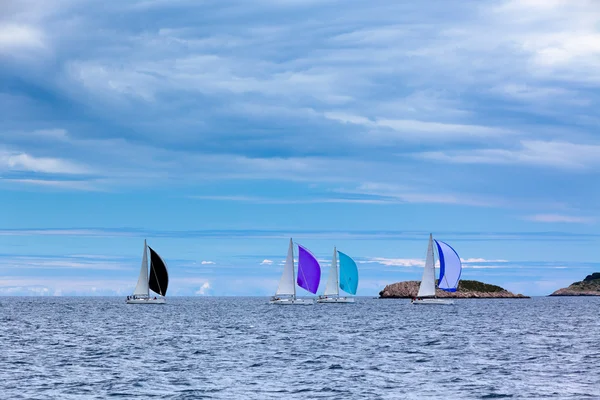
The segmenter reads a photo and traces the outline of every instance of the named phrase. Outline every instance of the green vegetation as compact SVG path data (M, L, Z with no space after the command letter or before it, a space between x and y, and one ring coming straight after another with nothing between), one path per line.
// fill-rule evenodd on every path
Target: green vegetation
M501 287L494 285L484 283L479 281L471 280L461 280L459 283L458 291L472 291L488 293L505 291L505 289Z
M600 280L600 272L596 272L592 274L585 277L584 282L589 282L595 280Z
M600 291L600 273L597 272L587 276L583 281L575 282L569 286L569 289L579 291Z

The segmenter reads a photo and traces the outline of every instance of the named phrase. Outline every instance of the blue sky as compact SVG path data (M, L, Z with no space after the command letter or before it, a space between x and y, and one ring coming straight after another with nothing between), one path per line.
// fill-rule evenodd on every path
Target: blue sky
M358 260L360 271L359 295L375 295L389 282L420 279L429 233L453 245L465 262L462 278L484 280L524 294L544 295L600 269L599 248L600 106L600 10L596 0L446 1L263 0L247 1L148 0L123 2L7 1L0 16L0 294L81 295L131 294L137 279L144 237L170 265L170 295L268 295L275 292L290 236L313 251L322 260L324 284L333 246Z

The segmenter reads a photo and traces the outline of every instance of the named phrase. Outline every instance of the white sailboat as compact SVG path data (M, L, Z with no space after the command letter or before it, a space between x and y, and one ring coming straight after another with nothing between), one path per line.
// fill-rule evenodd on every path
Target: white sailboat
M148 246L145 239L144 244L144 249L140 274L133 295L127 297L126 304L165 304L166 300L165 297L168 285L168 273L165 262L153 249ZM149 273L148 258L147 253L149 249L151 261L150 266L150 275ZM150 290L154 291L159 296L150 296Z
M314 304L313 299L302 299L296 297L295 269L294 262L293 242L290 237L288 252L286 261L282 275L276 292L274 296L272 296L269 302L270 304L285 305L310 305ZM299 273L298 280L304 282L300 275L300 264L299 266ZM320 278L320 270L319 275L317 279L321 279ZM316 284L318 288L318 280Z
M411 300L411 304L436 304L445 305L454 304L453 300L447 299L436 298L435 261L433 242L435 242L438 252L438 256L440 263L440 276L437 287L445 291L455 292L459 283L462 267L460 258L454 249L447 244L443 242L432 239L431 233L430 235L425 265L422 278L416 299Z
M329 276L324 293L317 299L317 303L335 303L339 304L350 303L354 303L354 298L345 296L340 296L340 287L345 290L355 295L358 282L358 273L355 262L348 256L340 252L341 261L340 262L342 270L340 273L338 270L338 251L334 246L334 252L330 269ZM344 282L340 285L340 275L342 275Z

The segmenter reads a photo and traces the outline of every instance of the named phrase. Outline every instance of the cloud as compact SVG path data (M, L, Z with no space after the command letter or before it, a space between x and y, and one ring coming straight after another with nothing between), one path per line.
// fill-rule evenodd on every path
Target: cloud
M94 185L103 181L99 180L91 180L87 181L81 180L66 180L44 179L24 179L0 178L0 181L6 183L28 185L61 189L68 189L86 191L102 191L101 187Z
M480 140L492 136L500 136L513 133L508 130L499 128L474 125L448 123L403 119L378 119L372 120L362 116L349 114L342 112L327 112L323 114L326 118L344 123L348 123L358 125L363 125L370 128L385 128L401 134L393 137L410 140L416 140L433 139L445 141L459 140L467 138L476 139ZM383 136L392 137L384 131L371 131L369 136Z
M209 282L204 282L200 288L194 293L197 295L207 295L209 292L211 288L211 286Z
M107 259L103 257L83 257L75 256L18 256L0 257L0 268L8 268L29 269L44 270L48 271L54 269L77 269L89 271L92 270L108 270L117 271L128 270L130 260L122 258L111 259Z
M463 264L463 268L480 269L490 269L509 268L513 268L514 266L506 260L489 260L482 258L469 258L465 259L461 258ZM425 259L411 259L393 258L376 257L358 262L361 264L375 263L387 266L412 267L424 267L425 263ZM487 265L495 263L506 263L506 265L499 266L497 265ZM437 260L435 265L439 265L439 260Z
M504 260L489 260L482 258L469 258L465 259L461 258L461 262L464 263L468 264L473 263L507 263L510 261Z
M216 263L212 261L203 261L202 260L201 265L213 265Z
M438 4L440 13L432 13L417 3L380 2L377 8L357 2L339 9L339 2L299 2L215 3L148 1L102 7L93 3L84 9L75 1L45 2L9 3L0 24L0 55L47 49L53 60L32 66L0 62L0 73L7 88L0 96L0 106L8 117L0 123L0 138L7 148L0 150L1 187L27 191L128 191L139 188L160 188L188 197L193 187L198 200L274 204L333 204L359 206L410 204L515 208L521 194L532 205L550 198L568 206L577 202L583 213L593 214L595 191L585 185L600 166L597 137L600 72L598 57L598 14L594 2L522 1L464 2L459 5ZM535 185L535 193L523 193L535 183L555 181L544 169L555 169L557 174L580 173L573 183L583 188L581 206L571 190L559 190L560 185ZM285 188L271 193L269 189L289 182L324 183L326 193L301 196ZM527 167L524 173L507 175L507 166ZM543 205L539 213L555 213L556 207ZM251 14L266 18L239 18Z
M43 173L64 174L85 174L91 171L82 165L63 159L47 157L36 157L26 153L20 152L12 152L0 150L0 169L15 171L27 171Z
M424 267L425 263L425 259L411 259L393 258L375 257L363 261L359 261L359 263L376 263L387 266L415 267Z
M597 221L596 219L591 217L573 216L568 215L552 214L537 214L533 215L527 216L524 218L529 221L547 223L564 223L587 224L591 224Z
M509 165L524 164L571 169L584 169L600 166L600 145L590 144L580 144L565 142L521 141L519 148L511 150L507 149L477 149L448 152L428 152L416 154L416 157L443 162L469 164L505 164Z
M6 23L2 24L0 20L0 54L5 53L10 54L25 49L36 49L45 47L45 43L44 34L38 29L32 26L12 23Z
M501 206L505 206L509 204L505 201L497 198L489 198L472 194L460 193L444 193L439 191L434 194L430 192L425 192L415 188L379 182L368 182L360 184L357 188L351 189L337 189L336 191L342 193L363 195L371 197L370 201L381 203L395 204L400 203L421 203L444 204L467 205L482 207Z

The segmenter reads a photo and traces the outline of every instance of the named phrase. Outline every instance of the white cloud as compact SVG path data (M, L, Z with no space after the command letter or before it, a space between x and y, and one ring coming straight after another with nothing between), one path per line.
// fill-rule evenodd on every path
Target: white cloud
M433 121L424 121L404 119L376 119L372 120L366 117L358 115L354 115L343 112L327 112L323 115L329 119L345 123L360 125L370 128L387 128L392 131L397 132L397 134L386 133L386 130L370 131L367 137L370 138L374 136L393 137L410 140L434 139L448 141L469 138L481 140L481 139L493 136L500 136L513 133L509 130L501 128L475 125L448 123Z
M101 237L112 237L135 236L139 235L136 232L126 231L95 229L14 229L0 229L0 236L78 236Z
M43 33L38 29L32 26L12 23L4 24L0 24L0 54L4 52L17 52L21 49L27 49L44 48L45 46Z
M461 262L464 263L470 264L471 263L507 263L510 261L499 259L501 260L489 260L482 258L469 258L465 259L461 258Z
M359 263L376 263L387 266L413 267L422 267L426 264L424 259L410 259L394 258L374 257L364 261L359 261Z
M212 261L203 261L202 260L201 265L213 265L216 263Z
M16 171L28 171L42 173L71 174L83 174L91 172L87 167L64 159L47 157L36 157L23 152L12 152L4 150L0 150L0 169Z
M534 214L536 215L526 216L525 219L529 221L547 223L567 223L586 224L590 224L594 223L597 219L590 217L575 216L556 214Z
M197 295L207 295L209 292L211 288L211 286L209 282L207 281L208 282L204 282L200 288L194 293Z
M442 151L417 153L415 157L444 162L464 164L525 164L570 169L585 169L600 166L600 145L592 144L578 144L569 142L529 140L522 140L518 149L477 149L440 152Z
M94 180L87 181L81 180L64 180L42 179L24 179L0 178L0 180L6 183L22 184L45 187L50 187L60 189L66 189L86 191L102 191L101 187L94 184L101 181Z
M379 196L375 199L365 199L365 202L370 201L374 203L421 203L444 204L468 205L481 207L504 206L508 205L507 201L496 198L488 198L474 194L462 193L445 193L439 190L435 193L414 188L381 182L364 182L354 189L336 189L339 193L358 194L374 196Z

